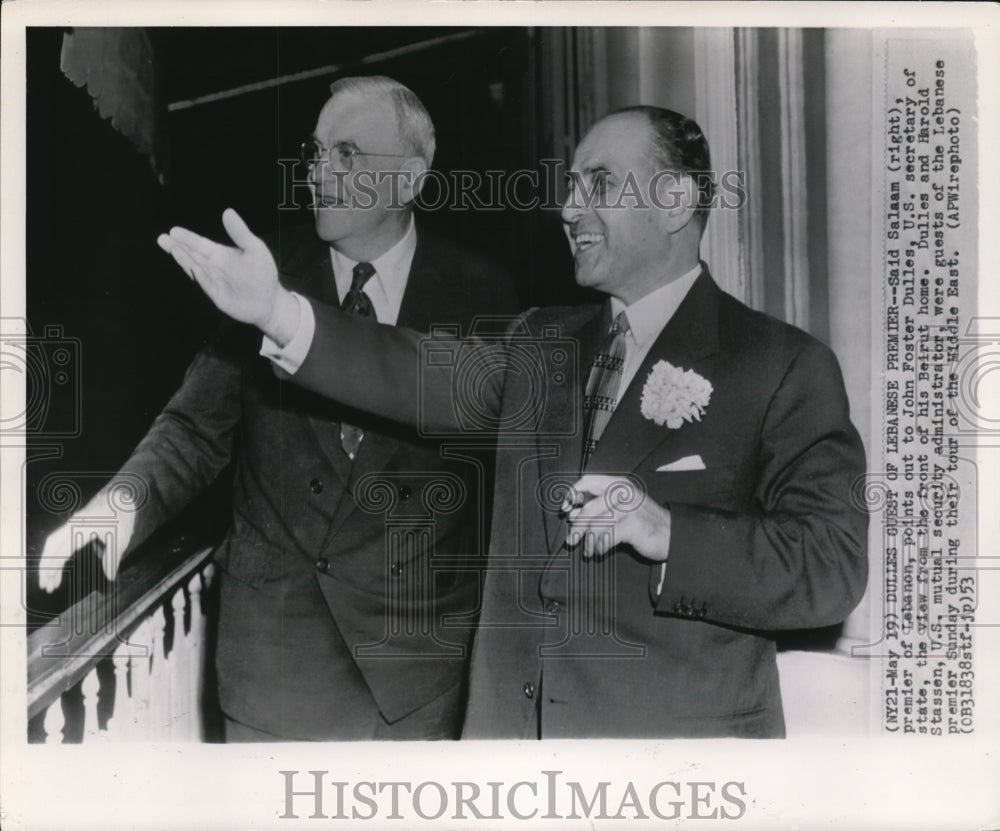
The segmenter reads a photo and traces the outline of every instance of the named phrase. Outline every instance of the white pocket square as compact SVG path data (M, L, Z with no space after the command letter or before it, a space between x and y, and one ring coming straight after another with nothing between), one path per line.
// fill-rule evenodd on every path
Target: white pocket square
M681 458L673 462L661 466L656 469L656 472L670 472L689 471L704 470L705 466L700 455L694 455Z

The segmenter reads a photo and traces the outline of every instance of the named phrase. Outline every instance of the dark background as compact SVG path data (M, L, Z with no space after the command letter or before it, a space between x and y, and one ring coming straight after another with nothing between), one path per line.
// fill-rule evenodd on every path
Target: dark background
M64 474L78 484L81 500L88 500L127 457L179 383L190 360L218 322L216 310L156 246L155 237L176 223L223 240L220 216L225 207L235 207L257 233L264 235L290 223L312 222L300 190L301 210L277 210L283 199L280 159L297 159L301 140L310 134L331 82L345 75L386 74L410 86L424 102L436 124L438 146L434 167L440 172L536 169L555 144L539 114L540 56L545 47L544 30L522 29L405 28L177 28L149 30L163 103L175 105L164 115L166 158L162 183L144 156L95 111L90 95L63 76L59 64L64 28L34 28L27 31L27 235L27 314L31 333L38 338L56 325L78 355L71 391L80 403L78 436L66 439L46 439L44 426L30 437L26 473L27 544L29 561L39 555L46 536L67 518L71 503L58 510L39 503L38 484L49 474ZM572 281L572 266L556 210L506 211L437 210L423 213L424 222L506 264L515 272L523 306L583 300ZM196 106L177 107L205 95L330 65L340 70ZM29 625L35 626L68 601L67 579L52 598L29 588ZM182 522L225 521L217 493ZM73 403L50 400L52 419Z

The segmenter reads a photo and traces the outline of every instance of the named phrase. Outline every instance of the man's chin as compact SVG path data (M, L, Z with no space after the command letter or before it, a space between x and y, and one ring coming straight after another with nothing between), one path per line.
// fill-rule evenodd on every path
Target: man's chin
M591 268L587 267L581 267L578 261L575 271L575 281L580 287L587 288L595 288L599 278Z
M335 210L327 209L320 209L315 212L315 228L317 236L322 240L329 243L333 243L342 239L350 233L350 229L344 219L343 214L337 214Z

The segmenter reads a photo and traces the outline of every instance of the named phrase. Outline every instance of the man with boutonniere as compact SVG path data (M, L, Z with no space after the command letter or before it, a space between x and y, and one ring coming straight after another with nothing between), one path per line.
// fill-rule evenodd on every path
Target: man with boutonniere
M472 660L470 695L463 738L678 737L781 737L785 733L774 639L780 631L836 625L861 599L867 580L867 515L851 493L865 469L864 451L850 416L839 365L829 349L801 330L751 310L719 289L697 252L714 197L708 145L698 125L677 112L637 106L607 116L595 124L576 149L562 218L575 259L576 281L609 296L603 306L533 309L514 321L505 338L430 343L412 332L359 320L319 304L306 304L301 318L275 325L275 310L292 306L279 288L266 253L244 227L231 248L173 233L160 242L227 314L256 325L282 349L302 350L289 330L308 332L306 357L286 379L350 405L445 435L493 428L498 434L497 483L490 554ZM455 366L462 358L483 369L473 396Z

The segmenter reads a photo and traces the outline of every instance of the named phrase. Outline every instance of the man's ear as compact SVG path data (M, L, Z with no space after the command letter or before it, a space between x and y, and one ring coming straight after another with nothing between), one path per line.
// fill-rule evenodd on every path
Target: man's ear
M699 193L693 176L671 173L658 178L655 183L654 203L660 208L664 230L669 233L676 233L684 228L692 221L698 205Z
M401 170L399 197L402 203L407 204L413 201L419 193L426 179L426 174L428 167L425 161L419 157L410 157L404 161Z

